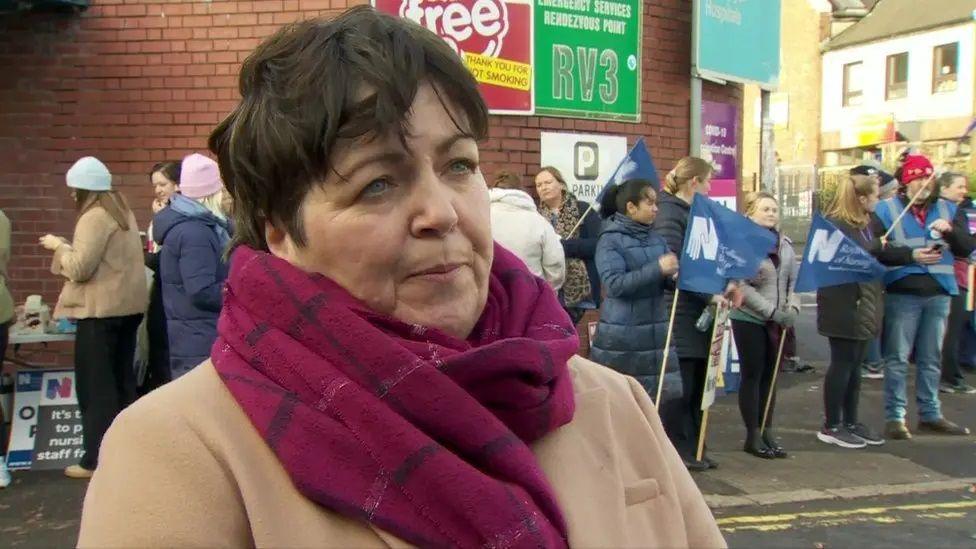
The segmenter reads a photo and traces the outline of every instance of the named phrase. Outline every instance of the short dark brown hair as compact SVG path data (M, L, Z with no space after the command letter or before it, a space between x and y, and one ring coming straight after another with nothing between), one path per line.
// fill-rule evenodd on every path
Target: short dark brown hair
M211 134L208 147L217 155L222 178L234 201L235 243L266 251L265 222L284 230L301 247L307 243L301 221L301 204L308 192L335 171L332 162L333 150L339 141L388 135L392 132L404 142L409 131L406 121L419 86L429 82L445 106L455 107L466 119L454 121L458 128L479 141L487 136L488 113L473 77L453 50L441 38L413 22L377 12L368 6L357 6L332 19L312 19L285 26L263 42L242 64L239 81L241 103Z
M160 172L171 182L178 185L180 181L181 167L181 161L164 161L155 164L149 172L150 179L154 173Z

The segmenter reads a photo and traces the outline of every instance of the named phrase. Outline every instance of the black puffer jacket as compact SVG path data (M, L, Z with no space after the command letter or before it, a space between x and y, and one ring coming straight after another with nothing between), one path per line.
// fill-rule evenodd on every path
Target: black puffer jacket
M822 336L858 340L869 340L875 338L880 332L883 317L884 289L883 281L879 279L875 281L863 283L853 283L821 288L817 291L817 321L818 331ZM883 264L893 266L904 265L912 262L912 252L911 248L889 245L882 249L880 238L885 232L883 225L873 214L867 229L862 230L836 218L827 218L831 223L877 258Z
M679 295L672 336L679 359L701 359L707 357L710 344L710 333L702 332L695 328L695 323L712 299L712 295L681 291ZM670 251L680 256L683 248L687 224L690 211L690 205L674 195L661 191L658 195L658 213L653 225L654 231L664 238ZM664 302L669 316L674 297L673 291L667 291L664 297Z

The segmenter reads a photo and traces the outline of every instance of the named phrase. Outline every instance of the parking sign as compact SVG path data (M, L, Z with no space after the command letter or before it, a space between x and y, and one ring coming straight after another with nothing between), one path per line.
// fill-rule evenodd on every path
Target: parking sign
M541 132L541 166L552 166L560 170L565 178L570 191L580 200L592 203L611 176L619 163L628 153L626 137L605 135L549 132Z

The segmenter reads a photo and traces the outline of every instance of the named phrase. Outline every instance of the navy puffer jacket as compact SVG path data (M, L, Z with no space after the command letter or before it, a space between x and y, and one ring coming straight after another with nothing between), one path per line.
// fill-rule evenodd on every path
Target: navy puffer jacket
M153 237L161 247L159 255L159 276L161 281L169 347L171 376L174 380L209 358L216 335L217 320L221 309L223 284L229 270L222 257L227 241L227 221L218 218L201 205L178 194L170 204L156 215L153 222Z
M639 378L658 374L663 360L669 313L664 298L666 288L673 285L670 278L662 275L658 260L669 251L666 241L648 226L636 222L617 212L605 221L597 247L595 259L605 293L596 335L592 345L590 358L619 372ZM668 355L667 372L677 371L677 357L672 348Z

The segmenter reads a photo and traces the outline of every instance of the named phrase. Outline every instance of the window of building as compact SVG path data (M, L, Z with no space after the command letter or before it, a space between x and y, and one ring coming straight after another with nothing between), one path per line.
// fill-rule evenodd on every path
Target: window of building
M933 93L942 93L955 91L957 87L958 51L958 42L938 46L934 48L933 59Z
M856 62L843 65L843 106L857 106L863 104L863 93L862 62Z
M898 54L887 56L886 85L886 100L892 100L907 97L908 93L908 67L909 57L907 52Z

